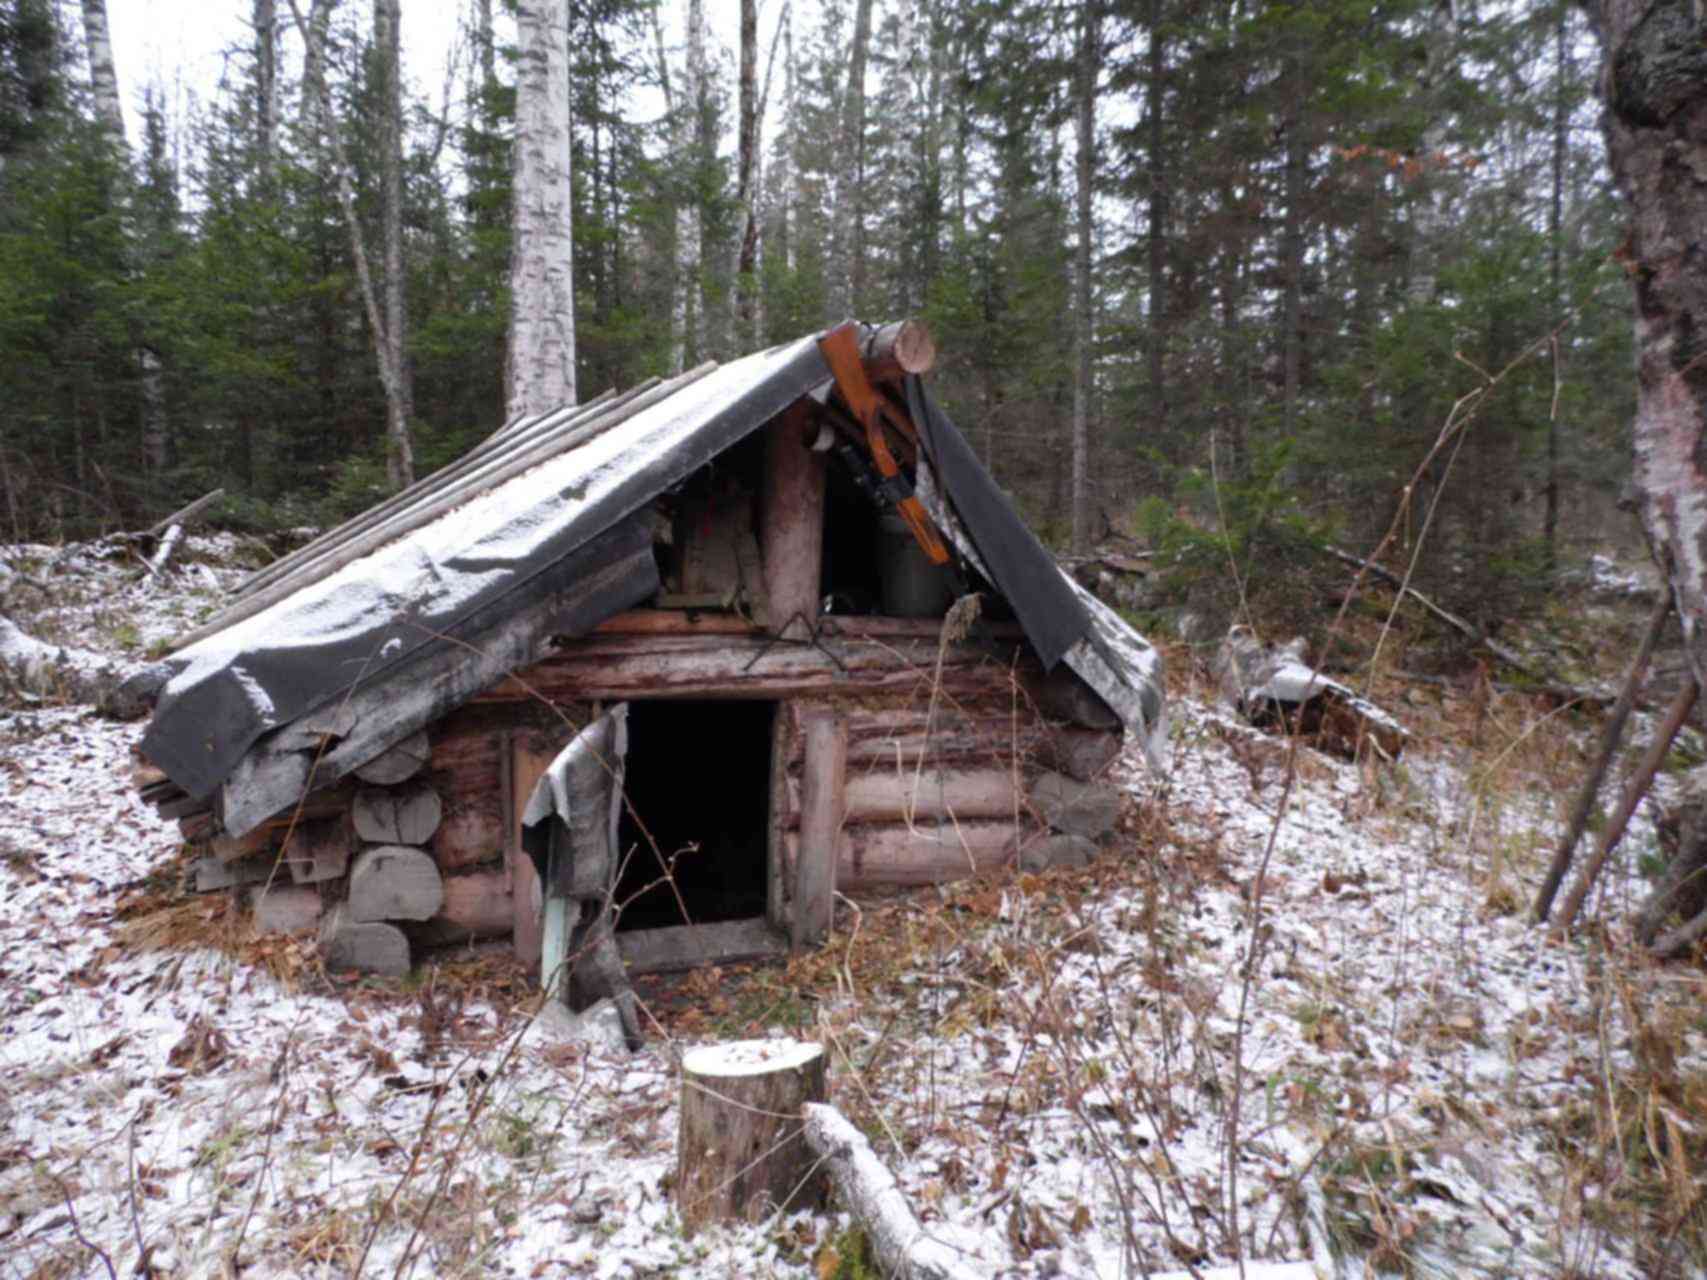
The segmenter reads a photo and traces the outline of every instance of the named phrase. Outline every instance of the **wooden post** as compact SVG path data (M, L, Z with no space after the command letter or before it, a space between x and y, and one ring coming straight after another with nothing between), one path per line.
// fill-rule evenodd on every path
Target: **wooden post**
M803 713L804 757L801 824L790 925L790 940L795 949L819 943L828 934L831 924L838 838L846 805L845 775L847 744L846 725L833 710L817 709Z
M763 1221L778 1209L821 1208L826 1184L801 1133L802 1106L809 1102L823 1102L827 1094L824 1047L788 1040L753 1040L693 1049L683 1056L676 1192L682 1226L688 1234L709 1223L734 1220Z
M537 972L540 964L542 943L541 888L537 871L521 844L521 818L528 799L557 753L547 741L528 734L519 734L512 739L509 754L508 792L510 799L505 861L511 877L515 926L514 942L517 958L532 972Z
M762 552L767 611L770 627L778 636L792 631L802 638L813 627L819 605L826 475L824 455L811 451L812 403L804 398L783 412L767 429L765 481L762 520Z

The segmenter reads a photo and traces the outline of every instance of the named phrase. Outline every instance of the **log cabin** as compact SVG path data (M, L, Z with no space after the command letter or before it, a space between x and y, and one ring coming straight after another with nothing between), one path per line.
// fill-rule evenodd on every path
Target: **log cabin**
M628 973L772 954L821 941L831 926L833 894L938 882L1006 865L1080 863L1114 826L1113 789L1100 780L1130 732L1155 764L1165 733L1160 655L1056 566L924 385L935 343L918 323L854 325L504 426L460 460L251 576L220 615L183 638L163 665L136 781L198 847L197 888L242 893L262 930L318 930L327 965L399 973L433 949L501 939L577 1004L622 990Z

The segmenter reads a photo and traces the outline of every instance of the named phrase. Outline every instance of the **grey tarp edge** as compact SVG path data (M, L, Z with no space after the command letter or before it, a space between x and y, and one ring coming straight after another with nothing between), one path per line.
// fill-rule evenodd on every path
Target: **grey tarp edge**
M164 690L142 744L143 753L191 796L211 795L260 736L322 705L351 687L380 681L405 658L476 611L488 614L552 564L730 447L830 375L814 339L805 340L727 365L720 372L733 376L742 365L754 365L754 381L703 407L704 416L667 455L625 458L622 480L596 501L577 502L574 494L557 495L557 507L577 508L519 558L505 563L485 556L464 565L451 560L426 567L432 584L459 575L457 583L423 604L398 598L377 581L362 611L324 616L339 603L323 590L313 603L320 613L304 615L294 595L247 621L255 625L244 633L278 635L280 643L245 643L237 654L214 651L199 665L196 651L220 642L222 632L178 654L183 665ZM676 397L653 408L667 415ZM544 509L537 519L549 523L553 512Z
M937 405L916 376L909 376L906 385L910 412L942 488L978 549L992 583L1012 608L1047 671L1091 631L1092 621L1078 596L1064 580L1053 557L1033 535L947 414Z

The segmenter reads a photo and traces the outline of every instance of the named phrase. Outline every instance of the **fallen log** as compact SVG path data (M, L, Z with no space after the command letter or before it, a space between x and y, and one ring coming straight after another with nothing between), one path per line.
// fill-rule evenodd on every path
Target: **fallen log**
M1388 760L1400 757L1409 734L1395 718L1346 686L1303 663L1301 639L1279 648L1266 647L1245 625L1231 627L1217 654L1214 667L1223 697L1259 728L1275 727L1313 739L1318 748L1356 759L1364 742L1372 742Z
M0 686L11 686L15 693L31 697L93 704L102 708L136 668L95 652L42 642L22 631L9 619L0 615Z
M882 1275L900 1280L978 1280L988 1274L987 1269L964 1261L961 1252L927 1234L889 1170L878 1159L866 1138L835 1107L809 1102L802 1107L805 1142L823 1162L841 1199L869 1237Z
M167 529L153 554L143 562L149 575L158 578L163 572L168 562L183 540L184 534L184 526L180 524L172 524Z
M223 488L217 488L157 522L146 531L147 535L156 536L167 533L174 527L187 528L210 507L224 496L225 492Z

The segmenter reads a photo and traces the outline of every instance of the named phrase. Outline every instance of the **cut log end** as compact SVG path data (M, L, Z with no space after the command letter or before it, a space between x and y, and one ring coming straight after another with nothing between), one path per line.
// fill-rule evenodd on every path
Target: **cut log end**
M825 1055L821 1045L779 1040L738 1042L690 1051L683 1059L677 1178L678 1207L684 1229L691 1233L707 1223L738 1220L760 1221L777 1211L822 1206L826 1189L824 1178L801 1134L799 1116L805 1103L823 1101L826 1095Z

